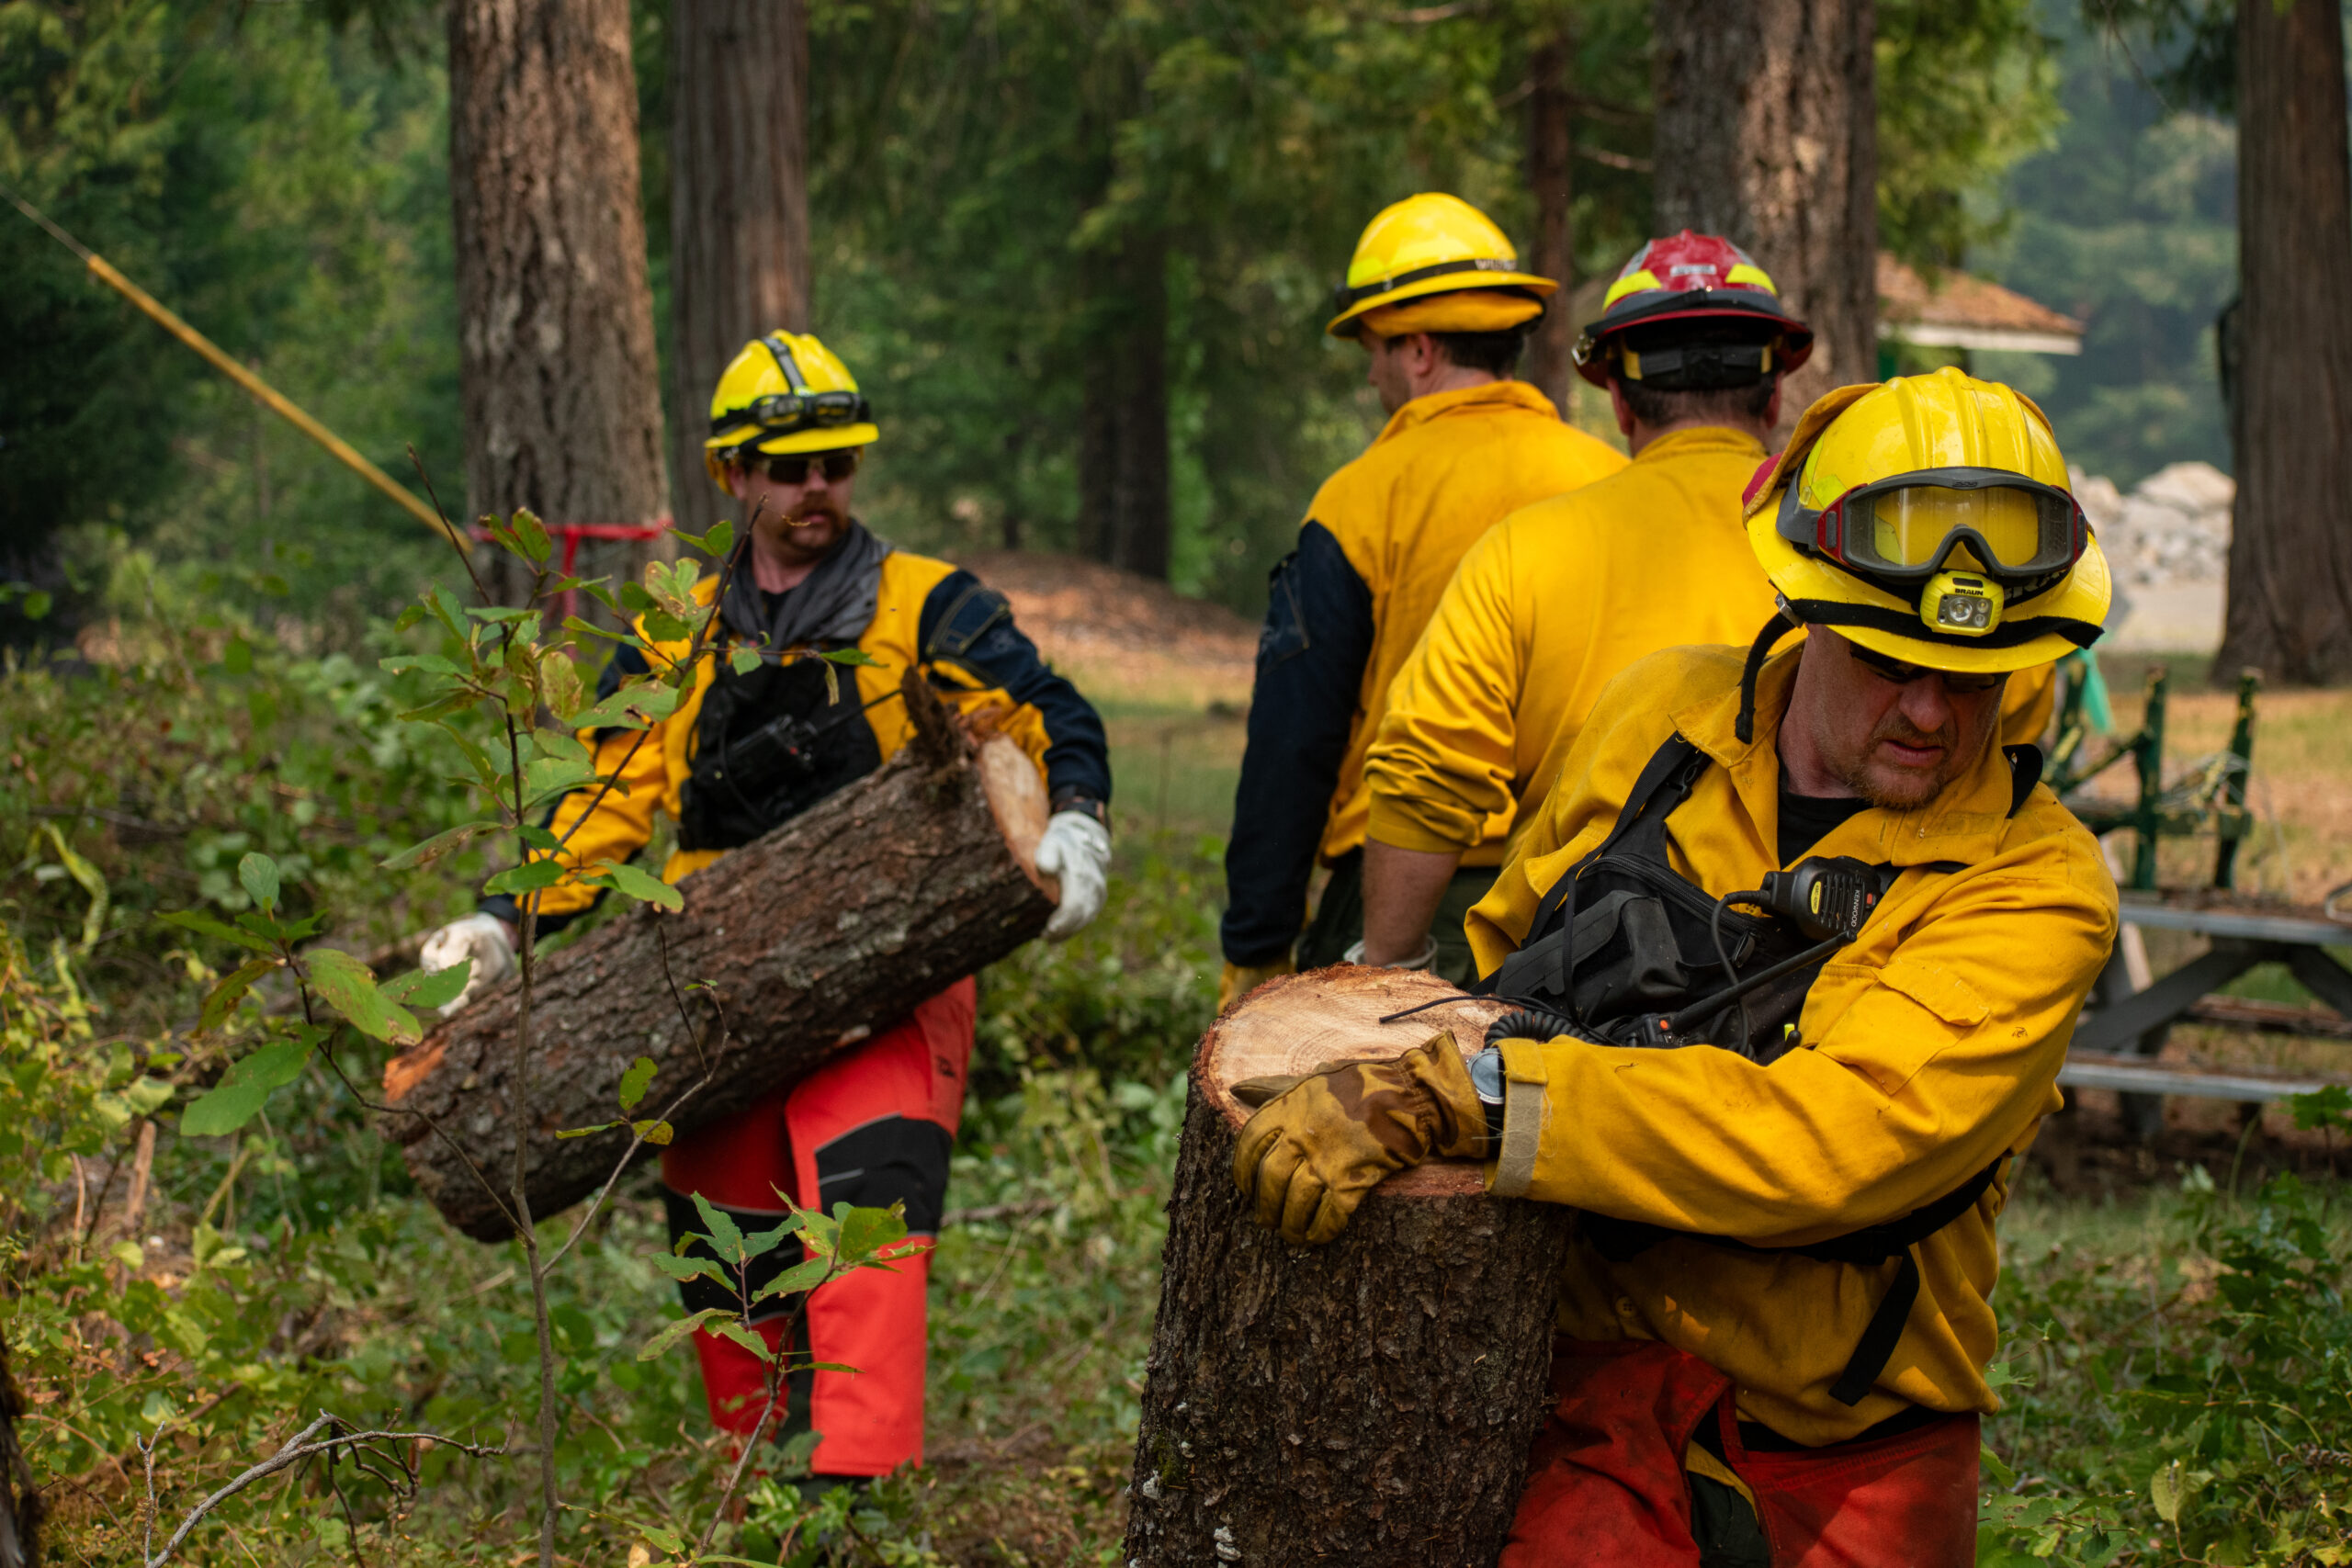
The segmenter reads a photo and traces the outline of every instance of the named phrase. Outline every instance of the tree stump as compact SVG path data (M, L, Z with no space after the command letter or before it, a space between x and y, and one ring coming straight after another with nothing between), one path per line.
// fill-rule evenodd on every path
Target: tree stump
M1049 807L1036 766L1009 738L968 736L919 678L904 685L918 738L877 771L681 883L682 913L642 905L536 965L528 1093L519 1118L514 1099L519 980L485 995L387 1065L385 1134L401 1143L417 1185L456 1228L483 1242L506 1239L513 1230L475 1170L507 1198L518 1122L529 1130L527 1192L533 1216L543 1218L591 1194L608 1178L628 1142L626 1129L559 1140L560 1131L603 1124L620 1115L616 1086L636 1057L651 1057L657 1072L633 1115L657 1116L714 1061L715 1077L674 1119L680 1134L742 1109L905 1015L913 1006L1037 935L1058 895L1033 864Z
M1468 1056L1504 1007L1421 974L1340 966L1270 981L1212 1028L1198 1052L1170 1206L1161 1301L1147 1371L1124 1560L1141 1568L1206 1564L1490 1565L1499 1555L1524 1479L1530 1445L1544 1418L1557 1276L1572 1226L1568 1209L1486 1195L1478 1166L1449 1160L1397 1173L1367 1195L1340 1239L1321 1248L1293 1247L1257 1225L1230 1173L1236 1133L1250 1112L1229 1094L1232 1083L1261 1075L1306 1073L1329 1061L1392 1057L1446 1030ZM1390 1025L1380 1016L1449 995L1460 999Z

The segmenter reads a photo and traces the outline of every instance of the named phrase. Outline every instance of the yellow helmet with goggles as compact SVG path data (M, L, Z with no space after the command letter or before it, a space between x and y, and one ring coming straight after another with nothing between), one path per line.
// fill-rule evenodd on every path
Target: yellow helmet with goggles
M1750 677L1788 624L1829 626L1862 648L1894 660L1955 673L1992 674L2036 667L2091 644L2100 634L2112 595L2109 568L2082 511L2069 491L2065 465L2045 414L2021 393L1950 367L1927 375L1840 388L1818 399L1802 417L1785 449L1752 480L1744 505L1750 545L1781 599L1781 610L1750 651Z
M777 330L749 342L724 370L712 397L710 434L705 444L707 470L723 488L726 465L755 454L767 456L832 451L871 444L879 438L869 404L845 365L812 334Z

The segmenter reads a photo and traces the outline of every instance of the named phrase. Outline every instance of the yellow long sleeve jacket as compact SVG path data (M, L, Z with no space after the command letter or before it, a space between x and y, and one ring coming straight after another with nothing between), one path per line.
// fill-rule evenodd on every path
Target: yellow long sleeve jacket
M1799 1013L1797 1045L1768 1066L1703 1044L1663 1051L1600 1046L1568 1038L1506 1043L1506 1156L1489 1174L1494 1190L1685 1232L1615 1264L1580 1239L1565 1269L1560 1329L1581 1339L1658 1338L1731 1374L1742 1413L1806 1445L1842 1440L1914 1404L1950 1412L1998 1408L1982 1373L1995 1348L1996 1219L2007 1200L2008 1163L1972 1207L1914 1247L1924 1281L1891 1359L1857 1405L1828 1396L1899 1265L1871 1267L1724 1247L1697 1238L1719 1235L1766 1247L1804 1246L1908 1215L2029 1146L2041 1119L2062 1104L2054 1083L2081 1004L2108 953L2117 925L2117 895L2094 840L2041 784L2011 815L2012 773L1996 747L1924 808L1861 810L1808 852L1851 857L1901 872L1856 939L1822 968ZM1642 767L1677 732L1714 761L1666 822L1674 871L1714 896L1753 886L1778 863L1779 733L1798 658L1784 652L1762 671L1754 743L1735 738L1741 652L1717 648L1672 649L1632 666L1596 705L1554 794L1466 925L1481 972L1489 974L1523 940L1541 897L1607 834Z
M829 784L859 776L896 752L912 735L904 704L894 695L907 669L922 669L942 698L962 712L995 708L996 725L1035 760L1056 801L1071 793L1107 803L1110 783L1104 732L1091 705L1039 659L1034 644L1016 628L1004 598L951 563L894 549L880 560L876 612L855 644L876 663L836 669L841 702L827 705L815 661L789 665L820 722L836 721L824 748ZM672 884L718 859L740 835L721 830L715 844L696 843L689 786L702 740L707 705L738 637L730 630L717 637L695 669L693 684L673 713L646 732L622 729L581 732L599 774L618 773L621 788L577 790L559 799L548 826L567 842L559 856L576 873L606 863L626 863L652 838L657 814L680 820L687 829L660 874ZM592 907L599 892L569 877L533 897L542 935ZM627 674L685 658L689 644L656 643L648 656L625 648L607 666L599 694L608 695ZM504 897L484 900L482 907L512 919L516 902ZM712 573L696 584L697 601L708 604L719 580Z
M1510 512L1615 472L1626 460L1607 445L1564 423L1546 397L1524 382L1507 380L1416 398L1397 410L1369 448L1326 480L1311 504L1295 550L1274 570L1261 641L1227 865L1228 906L1223 927L1224 955L1234 964L1263 964L1289 952L1304 923L1306 886L1317 857L1329 863L1362 845L1370 805L1363 763L1396 671L1415 644L1460 560L1478 536ZM1498 833L1478 863L1499 864L1503 844Z
M1651 441L1628 467L1592 484L1513 513L1472 545L1391 687L1366 761L1370 838L1398 848L1461 853L1504 840L1521 809L1533 810L1548 792L1545 759L1555 768L1605 686L1635 660L1666 648L1695 643L1747 643L1774 611L1775 596L1746 538L1740 496L1767 453L1754 436L1730 428L1673 430Z

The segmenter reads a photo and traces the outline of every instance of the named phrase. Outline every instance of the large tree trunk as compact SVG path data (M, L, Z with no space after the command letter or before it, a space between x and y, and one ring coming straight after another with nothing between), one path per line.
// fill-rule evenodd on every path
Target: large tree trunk
M454 0L449 11L451 178L460 321L460 365L469 515L528 507L549 524L650 525L666 513L661 403L640 199L637 109L627 0ZM591 571L630 570L656 552L655 545L582 547L581 565ZM495 556L496 585L509 600L519 599L528 580L503 552Z
M1824 390L1876 378L1876 172L1873 0L1653 0L1655 120L1654 223L1661 234L1687 228L1723 235L1744 247L1774 280L1783 299L1818 334L1812 360L1785 385L1784 427Z
M711 393L723 368L748 340L775 328L807 331L810 321L809 225L806 173L806 113L808 53L806 11L801 0L674 0L670 9L673 465L678 487L673 502L679 526L699 536L719 518L726 499L705 477L703 457Z
M1114 249L1086 259L1092 288L1091 331L1086 367L1086 407L1080 423L1081 538L1097 559L1162 581L1169 575L1171 538L1166 344L1167 319L1165 247L1161 236L1146 234L1127 236Z
M1458 992L1427 975L1340 966L1269 983L1216 1024L1200 1045L1170 1206L1161 1300L1147 1371L1124 1561L1150 1567L1204 1564L1491 1565L1501 1550L1525 1476L1529 1446L1544 1417L1557 1275L1572 1224L1571 1210L1486 1195L1477 1166L1449 1161L1395 1175L1366 1197L1340 1239L1322 1248L1292 1247L1255 1224L1230 1175L1236 1132L1249 1113L1228 1092L1242 1077L1306 1072L1328 1061L1393 1057L1444 1029L1469 1054L1502 1004L1470 997L1385 1026L1379 1016Z
M604 1124L620 1114L616 1087L637 1056L651 1057L658 1070L634 1116L655 1116L699 1077L706 1052L720 1064L713 1080L674 1119L681 1132L740 1110L907 1013L910 1007L1035 937L1054 908L1054 893L1034 870L1034 851L1048 813L1044 787L1029 757L1001 735L974 748L920 677L903 684L919 738L879 771L682 883L683 913L639 906L536 967L529 1103L520 1110L530 1137L530 1210L542 1218L595 1191L622 1154L626 1132L559 1139L560 1131ZM512 1229L470 1168L476 1165L505 1194L517 1116L512 1089L519 987L513 982L480 999L386 1066L387 1134L400 1139L416 1183L455 1227L481 1241L504 1240Z
M2352 446L2344 437L2352 418L2352 161L2346 154L2345 56L2335 0L2239 0L2237 34L2240 262L2243 293L2235 463L2238 489L2229 566L2226 635L2212 669L2218 680L2253 665L2276 682L2326 684L2352 675Z
M1575 89L1572 74L1576 55L1570 23L1563 20L1558 30L1532 51L1526 175L1536 206L1536 225L1530 263L1532 272L1556 280L1560 287L1529 344L1524 378L1554 402L1566 420L1577 378L1570 354L1578 325L1570 319L1575 264L1571 214Z

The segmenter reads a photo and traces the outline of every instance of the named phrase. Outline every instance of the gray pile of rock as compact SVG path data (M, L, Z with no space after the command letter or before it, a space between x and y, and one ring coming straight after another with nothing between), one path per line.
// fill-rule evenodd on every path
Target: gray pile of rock
M2208 463L2190 461L2165 466L2125 495L2109 479L2071 469L2072 487L2091 523L2119 585L2127 591L2222 584L2225 576L2234 495L2234 480Z

